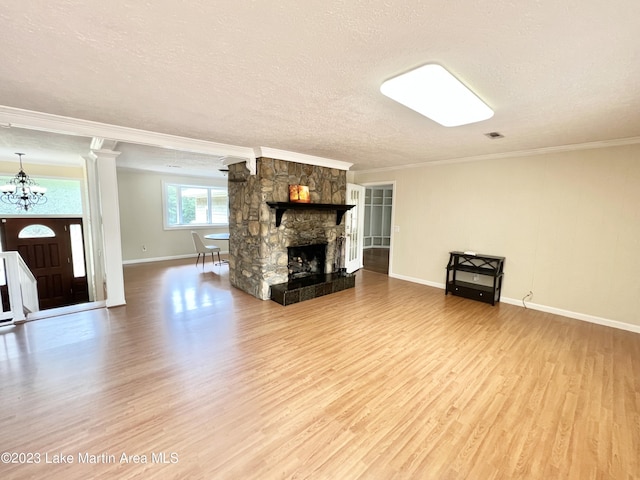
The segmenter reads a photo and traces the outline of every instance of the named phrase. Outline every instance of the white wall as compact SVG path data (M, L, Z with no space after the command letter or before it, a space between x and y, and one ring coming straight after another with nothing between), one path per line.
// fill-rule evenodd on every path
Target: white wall
M118 183L123 261L149 260L184 256L195 253L190 233L191 229L164 230L162 202L162 181L166 182L211 186L226 186L226 179L207 179L203 177L188 177L118 169L117 174ZM228 228L203 228L198 230L201 235L219 232L227 232ZM228 242L222 241L217 243L223 252L228 251ZM142 245L146 245L146 252L142 252Z
M395 223L401 230L393 233L393 274L427 283L444 284L448 252L452 250L469 250L506 257L503 296L519 300L531 290L536 304L638 326L640 319L640 144L579 151L364 173L354 172L354 183L396 181Z

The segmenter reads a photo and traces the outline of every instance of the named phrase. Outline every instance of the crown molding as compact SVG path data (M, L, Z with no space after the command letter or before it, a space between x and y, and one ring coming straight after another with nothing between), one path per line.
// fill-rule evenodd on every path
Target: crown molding
M349 170L353 163L309 155L266 147L260 147L253 150L256 157L264 157L318 166L343 170Z
M407 169L428 167L471 162L540 155L585 150L640 144L640 136L619 139L591 142L579 144L573 144L507 152L456 158L419 163L415 163L399 166L393 166L362 170L355 170L354 173L362 174Z
M139 144L189 152L219 156L228 156L239 157L246 161L255 160L253 148L218 143L214 142L148 131L91 121L4 106L0 106L0 126L7 128L15 127L61 134L100 138Z

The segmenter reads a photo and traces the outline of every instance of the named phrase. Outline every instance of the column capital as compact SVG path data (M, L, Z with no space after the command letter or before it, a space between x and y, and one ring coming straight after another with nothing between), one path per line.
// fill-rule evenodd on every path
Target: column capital
M120 152L108 149L91 149L89 154L90 158L95 160L102 159L112 159L114 160L122 153Z

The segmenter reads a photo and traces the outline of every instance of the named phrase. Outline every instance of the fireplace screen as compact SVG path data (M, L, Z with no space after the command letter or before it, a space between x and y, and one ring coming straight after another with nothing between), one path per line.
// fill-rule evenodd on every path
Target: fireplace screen
M317 244L302 246L288 247L288 261L289 279L292 280L325 273L326 253L327 243L323 244Z

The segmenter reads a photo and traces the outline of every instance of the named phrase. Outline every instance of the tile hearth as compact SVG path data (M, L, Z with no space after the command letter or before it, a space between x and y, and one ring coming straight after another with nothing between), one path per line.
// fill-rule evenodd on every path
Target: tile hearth
M271 300L272 300L284 306L315 298L347 289L355 287L355 273L350 274L344 273L332 273L328 274L315 275L284 283L273 285L271 287Z

